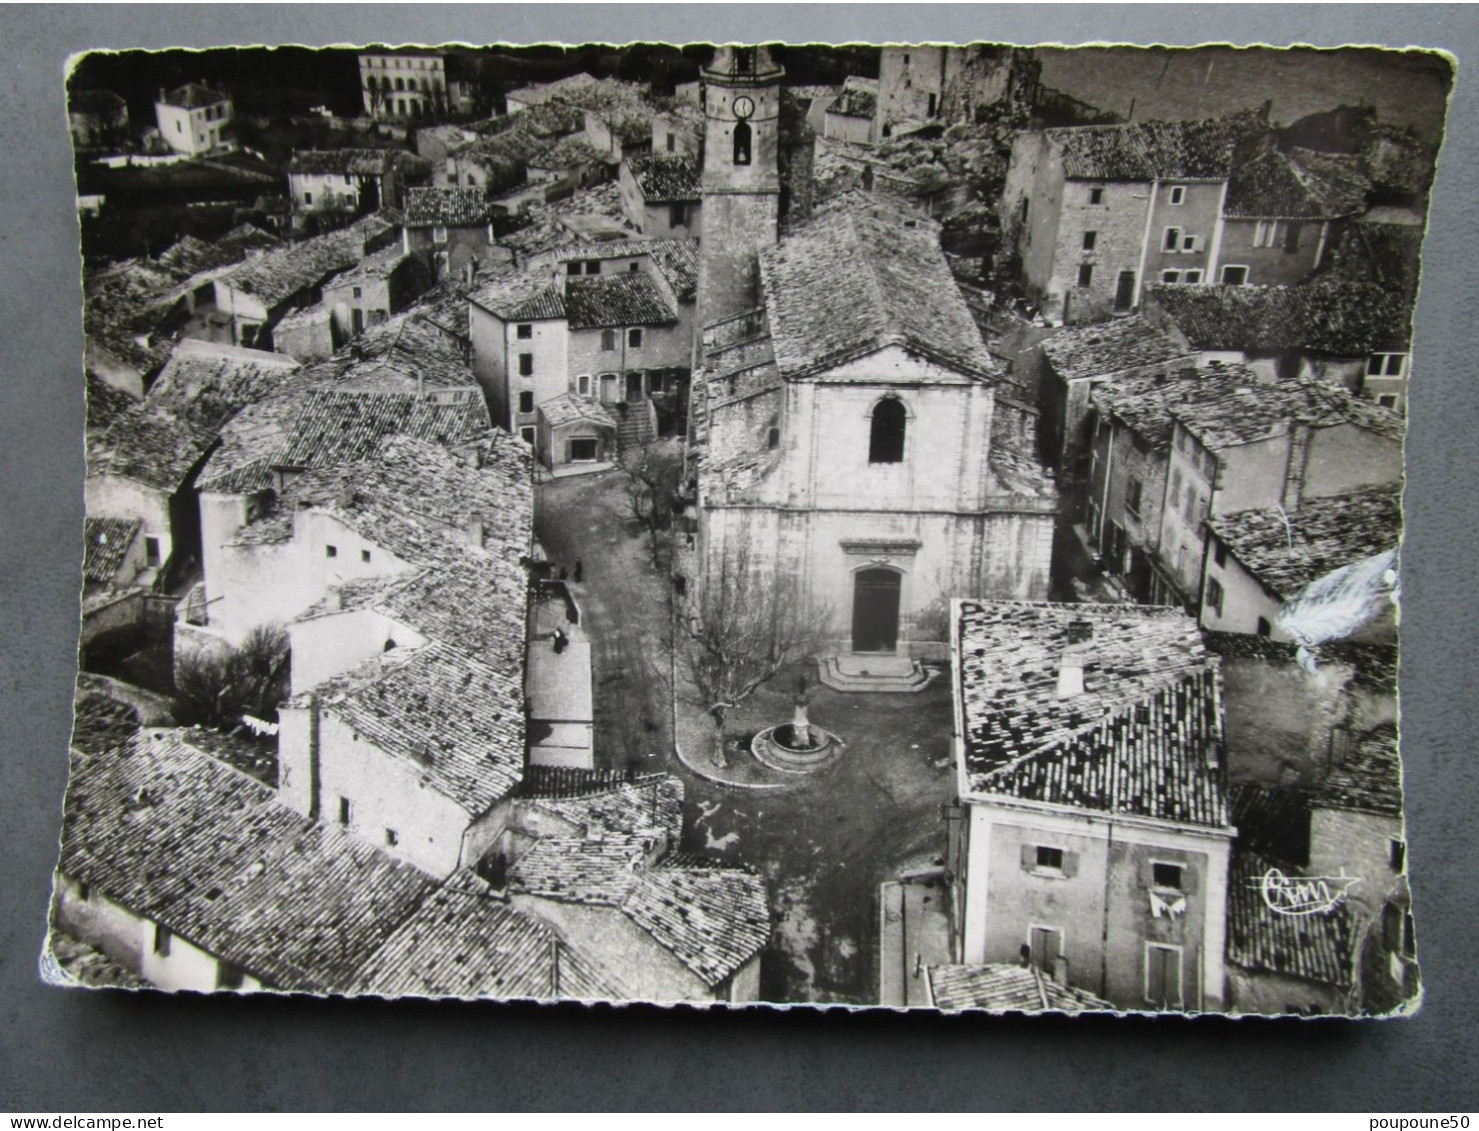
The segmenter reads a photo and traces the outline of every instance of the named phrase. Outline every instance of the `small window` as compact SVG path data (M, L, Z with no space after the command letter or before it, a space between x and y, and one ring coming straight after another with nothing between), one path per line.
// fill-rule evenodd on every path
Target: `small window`
M1368 360L1367 376L1401 376L1406 355L1401 353L1383 353L1371 355Z
M223 990L238 990L242 988L244 980L244 973L241 968L229 963L222 961L217 965L216 988Z
M1139 518L1142 500L1143 484L1139 479L1131 479L1127 487L1125 501L1125 509L1132 516Z
M1179 185L1170 187L1169 198L1170 205L1180 205L1184 203L1185 197L1185 187Z
M668 132L665 136L665 148L668 153L673 153L676 149L676 139L674 133Z
M1037 868L1062 871L1064 860L1064 850L1060 848L1041 845L1037 845L1035 851Z
M533 391L520 391L518 405L518 411L523 414L533 413L534 409L534 396Z
M581 396L589 396L591 389L591 377L587 374L582 374L577 377L577 393Z
M1222 285L1240 286L1247 284L1248 268L1244 266L1227 265L1222 268Z
M395 847L399 844L398 834L395 829L387 828L385 831L385 842L388 847Z
M1184 272L1183 277L1184 284L1200 284L1202 281L1203 273L1201 269L1191 269Z
M1187 235L1182 237L1182 243L1181 250L1186 253L1191 253L1198 250L1198 236Z
M350 825L352 818L352 807L350 799L342 796L339 798L338 815L338 820L340 825L346 827Z
M169 928L161 924L155 924L152 949L155 955L166 957L171 954L172 933Z
M1079 265L1077 285L1082 288L1086 288L1091 286L1093 275L1093 265L1086 263Z
M1206 597L1205 605L1215 611L1220 618L1223 612L1224 592L1222 585L1216 578L1208 578Z
M1086 252L1091 252L1095 250L1097 239L1097 231L1091 230L1083 232L1082 243L1082 250Z
M1400 873L1405 869L1405 840L1394 838L1389 840L1389 864L1393 871Z
M602 331L601 338L601 349L605 352L611 352L617 350L617 331L608 329Z
M1299 251L1301 230L1302 225L1297 222L1291 222L1286 225L1283 243L1283 249L1285 253L1294 253Z
M600 260L590 260L585 262L585 275L597 275L601 274L602 265Z
M566 264L566 274L572 276L579 276L582 272L582 267L580 262L576 261L571 261Z
M432 230L433 242L439 244L448 243L448 228L442 225L434 225Z
M338 554L337 546L328 543L325 547L325 556L328 558L336 558Z
M1163 244L1163 250L1170 252L1175 252L1179 250L1181 245L1181 229L1176 227L1169 227L1165 229Z
M525 426L520 429L521 439L532 448L536 443L536 428Z
M1271 637L1272 631L1272 624L1264 617L1261 616L1257 618L1256 632L1258 636L1266 638Z
M1155 887L1175 889L1182 889L1182 869L1180 865L1156 862L1152 864L1152 882Z
M780 439L780 430L775 427L771 427L767 433L767 449L773 451L779 447Z
M527 352L523 352L518 355L518 371L520 376L528 377L533 375L534 371L534 354Z
M901 463L904 458L907 413L902 403L891 397L880 401L873 411L871 421L869 459L869 464L882 464Z
M1399 399L1397 394L1379 394L1376 399L1379 406L1396 411L1398 404Z
M358 286L354 286L352 289L352 294L354 298L362 298L362 287Z
M306 191L303 194L303 200L305 205L312 205L313 201L313 193Z
M83 902L89 901L90 897L90 885L84 882L77 882L76 889L78 899Z
M516 338L523 340L528 340L533 338L533 326L529 323L524 323L516 325Z
M1021 201L1020 205L1019 222L1025 224L1028 218L1029 212L1030 202L1028 198L1024 197Z
M1218 567L1225 567L1227 562L1227 548L1225 543L1217 540L1213 556L1215 563Z
M146 563L149 567L157 567L161 562L161 547L160 538L153 536L146 536L144 540Z
M372 558L371 550L361 550L361 562L367 564L371 562Z
M1173 269L1162 270L1161 277L1162 284L1177 284L1180 280L1180 271Z
M1104 189L1101 187L1092 187L1089 192L1089 203L1092 205L1099 205L1103 203Z
M686 204L680 202L670 204L669 227L685 227L687 222L686 209Z
M629 348L634 349L642 348L643 340L643 330L640 328L630 328L627 333L627 343Z

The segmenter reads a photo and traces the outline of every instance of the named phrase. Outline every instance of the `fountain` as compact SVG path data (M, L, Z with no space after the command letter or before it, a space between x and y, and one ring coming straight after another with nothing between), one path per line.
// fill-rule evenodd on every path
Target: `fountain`
M756 734L751 744L752 754L763 764L772 769L789 773L811 773L830 765L839 758L843 750L843 744L835 735L810 723L808 713L810 695L806 677L799 678L791 722L766 729Z

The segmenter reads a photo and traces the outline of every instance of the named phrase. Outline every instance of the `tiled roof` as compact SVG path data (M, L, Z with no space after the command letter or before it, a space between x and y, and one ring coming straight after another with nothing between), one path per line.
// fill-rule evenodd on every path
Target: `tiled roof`
M322 285L325 292L364 282L378 282L390 278L395 271L414 256L403 250L398 243L365 257L352 267L334 276Z
M295 152L291 158L288 167L289 174L316 175L384 176L397 171L403 176L425 175L431 171L430 162L405 150L383 148L377 149L345 148L332 150L314 150Z
M733 868L660 867L643 872L622 907L623 912L708 985L713 987L735 972L767 945L771 932L770 914L763 881L756 875Z
M1231 177L1223 210L1225 217L1237 219L1278 218L1324 220L1357 214L1364 209L1370 185L1356 157L1320 153L1296 148L1287 154L1270 146L1238 161Z
M294 468L314 468L348 463L368 457L383 438L392 435L405 435L446 445L466 443L487 435L489 428L486 404L478 399L449 403L411 393L343 392L330 388L312 390L302 398L291 435L275 458L277 465Z
M177 344L143 402L150 411L171 413L207 429L218 428L243 407L277 391L285 380L301 368L294 359L285 355L189 339L184 339Z
M1220 780L1221 686L1213 663L1209 662L1194 622L1178 610L1138 606L1067 605L1023 602L963 602L959 609L958 643L961 666L957 689L965 719L964 781L972 795L1006 797L1217 828L1227 828L1226 804ZM1082 662L1084 691L1064 698L1057 694L1060 661L1071 645Z
M621 839L654 831L666 833L675 846L681 833L683 788L679 780L667 775L645 775L632 779L603 777L599 771L578 771L581 781L550 781L550 772L546 769L521 785L519 795L523 805L557 817L587 840Z
M651 204L698 201L702 193L697 164L693 158L683 155L660 154L639 156L629 159L628 164L638 189L645 201Z
M219 268L243 260L250 252L277 246L280 242L276 237L248 223L243 223L211 243L186 235L157 257L159 263L189 276Z
M1321 281L1291 286L1156 285L1148 289L1151 296L1176 325L1192 347L1201 350L1242 350L1255 352L1305 350L1350 358L1390 350L1406 350L1411 335L1411 302L1375 284Z
M698 272L698 240L682 238L666 239L629 239L574 243L554 248L531 256L527 264L532 268L548 267L574 260L600 260L644 256L649 256L657 270L661 273L681 302L694 302Z
M677 315L655 283L641 270L591 277L570 278L566 284L565 302L571 330L617 327L662 325L677 322Z
M931 994L936 1008L949 1012L968 1010L984 1010L992 1012L1052 1012L1113 1011L1115 1006L1085 990L1062 986L1036 968L1005 964L990 964L981 966L954 965L930 967L927 972Z
M166 105L189 109L195 109L214 105L229 100L229 95L211 88L201 83L190 82L167 92L163 100Z
M995 377L998 371L957 288L936 238L929 228L913 228L867 211L838 211L820 217L760 254L761 274L777 362L783 378L806 375L895 344L926 355L944 365L976 376Z
M313 692L325 713L335 715L363 739L417 771L430 788L455 802L476 818L507 795L520 778L524 757L524 723L521 682L439 642L417 649L396 649L319 685ZM303 706L303 695L293 701Z
M216 433L164 413L154 413L138 408L121 415L107 429L90 440L88 447L88 476L120 476L172 494L184 485L193 470L216 442Z
M1062 148L1064 173L1069 180L1148 181L1155 179L1218 179L1227 177L1233 168L1235 151L1240 140L1266 126L1264 122L1252 113L1198 121L1148 121L1126 125L1086 126L1047 130L1048 139Z
M847 89L828 105L826 112L843 116L870 119L874 116L877 106L877 93L863 90Z
M607 999L617 996L551 930L492 897L480 880L465 872L453 876L444 887L428 896L360 969L351 992L384 995L474 998Z
M1227 961L1253 973L1272 973L1339 988L1349 987L1353 980L1354 932L1350 905L1342 903L1327 912L1307 915L1277 914L1263 898L1263 878L1275 864L1253 852L1241 849L1234 852L1229 883ZM1287 875L1298 875L1290 870L1280 868Z
M539 403L538 408L551 427L557 428L580 421L587 421L615 431L618 427L617 422L608 409L596 400L571 394L563 394L558 397Z
M1424 230L1422 225L1363 221L1349 225L1344 231L1332 257L1334 271L1343 278L1378 284L1400 296L1410 305L1416 294L1419 277Z
M1372 434L1400 444L1404 429L1403 420L1392 412L1355 397L1342 387L1306 378L1247 384L1221 379L1200 382L1194 388L1197 395L1172 408L1170 414L1204 445L1213 450L1252 442L1287 433L1296 422L1318 428L1350 424Z
M83 573L86 580L105 583L114 581L123 562L141 527L140 520L100 516L86 516L84 520L85 547Z
M89 371L86 377L86 428L89 433L103 430L120 416L139 403L138 399L108 383Z
M1250 851L1277 862L1281 868L1300 868L1309 861L1310 791L1303 787L1240 782L1229 785L1229 798L1232 824L1238 829L1238 849Z
M378 213L359 221L349 227L268 252L248 260L220 278L220 282L234 289L257 296L270 308L308 288L317 286L333 275L355 266L364 256L366 243L390 231L393 225Z
M1138 315L1105 322L1069 328L1043 340L1040 349L1060 378L1067 380L1099 376L1141 366L1167 364L1190 357L1190 351L1153 327Z
M1401 486L1371 488L1339 496L1305 499L1299 509L1288 513L1277 507L1238 512L1209 520L1210 529L1255 578L1282 600L1292 599L1305 585L1333 571L1393 549L1400 539L1402 527Z
M410 187L406 189L403 205L406 226L419 227L440 225L450 227L483 226L491 222L493 211L482 190L477 188L448 186L444 187Z
M602 161L604 155L590 143L583 134L575 134L561 139L541 153L530 158L528 163L531 168L559 171L578 169Z
M535 271L496 280L473 294L469 301L507 321L532 321L566 318L566 305L564 291L559 284L550 282L546 275Z
M216 761L195 746L193 731L147 729L121 748L97 755L74 756L65 805L59 870L280 989L319 992L348 989L363 958L374 951L435 886L435 881L331 826L314 824L276 802L274 790Z
M1245 365L1213 363L1202 367L1179 368L1168 373L1110 380L1095 386L1091 396L1092 405L1105 419L1114 419L1143 439L1152 450L1164 453L1170 450L1174 430L1173 409L1209 395L1214 396L1226 386L1245 387L1256 385L1258 379L1255 373Z
M1400 818L1402 814L1402 775L1396 727L1390 723L1376 728L1362 738L1343 762L1331 771L1316 793L1313 803L1316 807L1369 813Z

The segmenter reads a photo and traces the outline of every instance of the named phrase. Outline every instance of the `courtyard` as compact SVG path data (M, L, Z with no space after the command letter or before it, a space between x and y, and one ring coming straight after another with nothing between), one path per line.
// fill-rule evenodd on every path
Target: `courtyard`
M762 996L767 1000L866 1004L877 1000L878 886L902 871L932 866L945 852L945 826L941 809L955 794L949 766L952 716L948 678L938 677L914 694L845 694L817 684L815 665L796 665L781 672L725 719L730 746L757 730L790 720L798 678L809 677L811 722L838 736L846 747L838 762L812 775L749 774L748 755L730 753L725 771L709 762L707 715L680 695L675 709L668 586L653 567L646 541L627 511L623 475L615 471L542 483L536 490L536 534L547 555L569 569L580 559L583 579L574 589L592 645L597 766L673 773L686 784L685 849L748 864L765 876L776 916L775 939L762 967ZM677 738L688 764L675 754L675 715Z

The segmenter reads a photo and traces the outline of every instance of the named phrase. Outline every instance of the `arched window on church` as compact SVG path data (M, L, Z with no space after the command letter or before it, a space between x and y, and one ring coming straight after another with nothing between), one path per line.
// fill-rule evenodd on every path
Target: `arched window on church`
M903 462L906 428L906 411L902 403L895 398L890 397L879 402L872 412L869 457L870 464L889 463Z
M752 131L750 125L744 121L740 121L735 124L733 139L733 164L738 165L749 165L751 161Z

